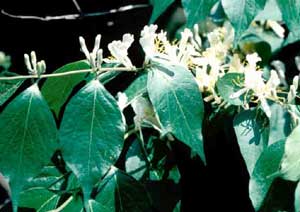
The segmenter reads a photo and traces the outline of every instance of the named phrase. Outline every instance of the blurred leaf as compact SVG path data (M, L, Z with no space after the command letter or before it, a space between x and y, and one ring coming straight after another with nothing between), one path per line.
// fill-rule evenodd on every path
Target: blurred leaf
M256 163L255 167L251 176L250 177L249 190L250 198L254 207L256 211L261 207L271 185L275 178L279 168L281 159L284 151L284 139L271 145L266 149L263 152Z
M113 212L112 210L105 205L103 205L98 202L94 200L89 200L89 205L88 207L91 212L95 211L96 212ZM119 210L122 211L124 210Z
M68 176L68 177L66 190L69 191L75 190L79 188L80 188L80 184L77 178L73 172Z
M44 167L43 168L39 174L35 177L30 180L29 181L25 186L24 188L27 189L29 189L33 187L40 187L52 189L59 189L59 188L62 183L63 174L61 174L57 168L53 165L48 165Z
M247 54L251 54L255 52L262 58L262 62L261 63L262 65L267 64L268 64L270 59L272 55L272 51L271 47L268 42L265 41L255 34L248 34L247 36L243 36L240 41L239 44L239 46L242 51L245 55Z
M239 113L234 119L234 128L235 132L241 152L247 167L248 172L251 176L256 163L261 154L267 146L268 132L262 125L258 119L260 118L256 114L256 110L246 110Z
M286 45L294 42L300 40L300 27L299 29L300 21L300 0L277 0L277 3L281 11L283 19L287 26L290 32L287 39L286 38L285 45Z
M178 183L180 182L180 178L181 178L180 172L177 166L173 166L169 171L168 175L168 179L174 181L174 183Z
M251 23L259 12L259 11L263 10L266 2L266 0L222 0L222 4L225 12L232 25L235 30L235 41L239 41L240 38L244 31L246 31Z
M145 212L152 212L151 205L151 200L148 193L145 189L143 185L130 176L114 167L112 167L107 176L103 180L99 188L99 192L95 199L101 206L106 208L105 212L106 211L112 211Z
M173 208L173 212L180 212L181 210L180 211L181 205L181 201L179 201L176 205L174 209Z
M202 130L202 121L204 114L204 108L201 94L194 78L190 71L182 67L177 66L157 65L148 72L148 81L147 88L150 99L159 118L164 132L171 132L181 141L187 145L199 155L205 164L205 156L203 147Z
M21 85L24 81L25 80L13 80L9 81L0 81L0 106L4 104L16 91ZM15 74L7 72L3 72L5 73L0 73L0 77L14 76Z
M20 201L19 206L22 207L33 208L39 211L46 211L51 210L56 208L59 200L60 196L52 192L51 193L51 189L59 190L63 180L63 176L54 165L46 165L37 176L29 181L25 186L23 190L20 195Z
M184 11L187 19L187 24L186 22L187 27L191 28L196 24L201 21L205 20L210 13L211 10L213 6L218 0L181 0Z
M140 144L138 140L134 140L132 144L126 154L125 168L126 172L136 179L137 180L143 179L142 178L148 169L146 161L147 160L141 149L141 148Z
M42 93L49 105L51 109L55 112L56 116L58 116L60 111L60 109L66 101L68 97L71 93L74 87L85 78L86 73L82 73L80 74L70 75L62 77L60 77L48 78L45 82L42 88ZM53 72L54 73L62 73L76 70L89 69L90 67L88 63L84 60L83 60L71 63L65 65Z
M295 198L294 202L295 212L300 212L300 181L299 181L295 191Z
M64 209L59 212L84 212L84 211L83 207L84 208L81 198L78 196L72 196L72 200L66 205L66 207L62 208ZM99 211L99 212L101 211L102 212L102 210L94 210L95 212ZM91 212L93 211L92 209ZM105 212L104 210L103 212Z
M297 126L288 137L286 141L284 153L281 164L280 171L282 175L282 178L292 181L298 181L300 178L300 130L300 126Z
M262 42L262 41L266 42L270 45L272 54L273 54L279 50L280 50L283 44L284 40L284 39L279 37L272 31L263 29L262 27L256 27L250 26L248 30L246 32L244 36L244 37L253 36L260 38L256 40ZM249 53L251 53L256 50L254 49L256 48L251 48L253 49L253 51ZM243 48L242 44L241 46L240 44L241 48ZM262 54L262 52L259 53ZM261 49L263 50L262 47Z
M51 189L59 190L63 180L62 177L63 176L57 169L54 165L48 165L44 167L39 175L29 181L25 186L23 190L20 194L20 201L19 206L22 207L33 208L40 212L55 209L57 206L60 196L52 192Z
M150 4L154 7L153 8L151 16L149 23L152 24L156 21L158 17L164 13L168 8L175 0L150 0Z
M18 202L20 193L25 185L31 178L37 176L43 167L49 163L52 155L57 147L57 131L55 121L51 113L36 84L34 84L19 95L7 106L0 116L0 133L1 137L0 144L1 153L0 158L0 169L3 175L8 179L11 190L11 195L14 211L17 211Z
M224 22L226 18L226 14L225 13L222 5L220 1L219 1L212 7L211 12L211 14L210 15L214 23L222 25Z
M267 20L282 21L282 15L277 3L277 0L267 0L267 1L263 10L259 12L257 16L256 15L255 20L261 20L265 21Z
M33 187L23 191L20 195L20 207L34 208L36 210L40 212L44 212L55 209L57 207L60 197L60 196L42 187Z
M275 103L270 106L272 116L269 119L270 131L269 136L268 145L270 145L278 141L279 140L286 139L287 137L291 132L292 131L291 126L291 117L289 112L287 108L285 108L281 105Z
M93 187L108 170L112 164L114 164L118 158L122 148L125 128L124 124L122 120L122 116L116 101L98 80L91 81L84 87L71 99L66 108L62 121L59 134L60 136L61 148L63 157L67 164L77 177L82 187L86 204Z
M226 73L223 77L219 78L216 84L218 91L218 92L223 99L227 102L233 105L243 105L249 101L249 99L247 98L245 98L245 94L244 94L239 97L235 98L231 98L231 95L236 92L243 88L239 86L238 87L237 83L243 83L244 79L244 74L240 73Z

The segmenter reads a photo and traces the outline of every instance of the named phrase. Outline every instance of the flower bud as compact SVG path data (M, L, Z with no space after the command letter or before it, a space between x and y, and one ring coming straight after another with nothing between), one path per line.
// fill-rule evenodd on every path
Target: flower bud
M95 41L94 48L92 52L93 54L97 54L97 52L100 48L101 35L99 34L98 34L95 39Z
M37 59L35 51L31 51L31 55L30 53L31 59L32 69L36 71L37 69Z

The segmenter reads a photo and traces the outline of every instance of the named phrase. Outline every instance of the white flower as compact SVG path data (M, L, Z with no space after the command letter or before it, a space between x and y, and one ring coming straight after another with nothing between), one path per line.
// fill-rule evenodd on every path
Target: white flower
M149 59L153 58L155 54L156 51L155 40L157 36L156 31L158 27L157 25L152 25L148 26L146 25L141 32L141 36L139 41L144 51L146 56L145 61L149 61Z
M160 33L156 33L157 27L156 25L151 25L149 26L145 26L141 33L140 43L145 53L145 63L149 63L149 60L153 60L165 63L169 63L173 65L179 65L188 68L192 60L192 56L200 56L199 52L195 51L195 47L200 48L201 40L199 36L195 36L197 39L197 41L193 40L193 34L190 29L185 29L181 34L181 38L177 44L172 44L168 41L166 32L162 31Z
M293 79L293 83L290 87L287 98L287 103L291 104L295 102L294 101L297 95L297 91L299 84L299 76L295 76Z
M244 77L245 75L244 87L239 90L231 95L231 98L236 98L242 95L250 90L253 91L253 95L256 96L261 105L262 108L268 117L271 117L271 111L269 106L267 102L267 99L271 99L273 100L278 98L277 95L276 90L277 88L280 84L280 80L276 71L272 70L271 70L269 79L266 83L262 76L263 72L259 70L256 70L256 66L257 62L261 61L261 58L255 53L253 54L249 55L246 56L246 61L247 59L248 63L244 69Z
M10 56L5 54L4 52L0 51L0 66L4 67L4 69L8 69L10 67L11 63L11 58Z
M244 66L243 66L239 57L238 54L234 54L231 60L229 65L229 69L228 72L234 72L243 73L244 71Z
M124 34L121 42L119 39L118 41L114 41L107 45L110 52L113 57L113 59L105 59L105 62L112 63L120 63L126 67L128 68L132 68L135 66L133 66L131 61L128 56L128 50L132 43L133 43L134 39L133 35L129 34Z
M246 57L246 59L248 63L249 69L256 69L257 63L261 61L261 59L258 55L257 53L252 53L254 54L248 54Z
M284 38L284 34L285 30L278 22L271 20L267 20L266 24L271 28L278 37L283 38Z
M121 92L118 92L117 94L118 102L117 100L118 105L122 112L127 106L128 102L128 98L126 94Z
M103 54L103 50L101 49L100 48L101 35L99 33L95 38L94 48L93 48L92 52L89 52L86 45L85 40L84 38L80 36L79 39L80 44L81 48L81 50L84 54L85 55L87 60L92 68L100 68L102 63Z
M207 101L214 99L217 104L221 103L221 99L220 98L217 94L215 90L215 85L219 77L219 73L218 72L214 72L212 71L208 73L205 66L204 70L198 67L199 68L196 68L196 81L198 85L201 92L207 91L207 92L211 93L211 95L212 99L210 97L205 99L203 99Z
M26 66L28 70L28 73L32 75L39 75L43 74L46 70L46 64L44 60L42 60L38 62L37 59L36 54L33 50L30 54L30 57L28 54L24 54L24 61Z
M271 70L270 75L270 77L266 84L266 88L265 88L268 92L269 90L269 95L276 98L277 96L276 89L280 84L281 82L279 77L276 71L275 70Z

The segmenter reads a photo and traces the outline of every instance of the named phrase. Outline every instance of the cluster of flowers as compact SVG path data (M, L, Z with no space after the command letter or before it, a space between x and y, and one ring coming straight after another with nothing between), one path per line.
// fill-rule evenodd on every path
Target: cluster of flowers
M192 30L188 29L184 29L181 33L181 37L178 41L172 42L168 41L166 32L163 31L157 32L158 27L155 25L145 26L141 32L139 42L145 53L144 65L150 65L153 61L165 64L181 66L193 73L200 90L204 96L204 100L220 107L228 107L230 104L219 95L216 86L217 81L227 73L240 73L244 75L243 79L239 85L240 89L230 95L230 99L238 98L243 95L249 95L247 99L251 99L255 103L259 104L267 116L271 117L271 111L267 100L282 103L293 103L296 96L299 82L299 76L295 76L285 98L279 97L278 92L281 92L282 76L275 70L271 70L267 80L263 75L263 71L259 68L258 64L261 60L257 53L246 55L244 61L240 57L241 54L234 54L232 48L234 37L234 30L230 27L220 27L205 35L207 43L204 45L203 39L200 37L198 25L195 25ZM100 47L101 34L96 36L93 50L90 53L83 37L79 38L81 49L90 65L95 71L100 70L103 62L108 63L118 64L130 70L136 70L128 55L128 50L134 41L134 36L131 34L124 34L121 40L111 42L108 46L111 56L107 58L103 58L103 51ZM32 52L30 61L29 55L25 55L25 62L31 74L36 74L45 71L45 65L44 61L36 63L36 56ZM122 110L128 104L125 95L120 93L119 98L120 105ZM246 109L250 107L246 100L242 106Z
M276 70L271 70L268 79L263 78L263 71L257 65L261 59L257 53L246 55L245 59L243 62L238 54L233 54L232 47L234 36L233 28L220 27L207 34L208 47L203 48L203 39L200 38L198 25L194 26L193 30L185 29L181 34L181 39L176 42L168 42L167 35L164 31L157 32L157 25L145 26L141 33L139 41L145 53L145 64L149 64L152 61L182 66L193 73L199 86L199 90L205 94L204 101L210 101L214 104L220 105L226 107L230 104L223 100L218 94L216 87L216 81L229 72L235 72L244 74L244 79L240 86L240 90L232 94L231 98L237 98L243 95L251 95L255 102L259 104L269 118L271 113L267 100L284 103L289 103L293 102L297 92L299 81L299 76L295 76L292 86L290 86L286 100L279 97L277 92L280 91L281 79ZM108 47L111 57L103 59L102 52L100 48L100 36L96 36L95 46L92 52L88 52L83 37L80 38L81 49L90 63L92 67L101 66L102 61L109 63L118 63L130 69L134 67L128 55L128 49L134 41L133 35L129 34L125 34L121 40L111 42ZM246 101L243 106L246 109L250 107ZM123 97L122 102L126 102Z

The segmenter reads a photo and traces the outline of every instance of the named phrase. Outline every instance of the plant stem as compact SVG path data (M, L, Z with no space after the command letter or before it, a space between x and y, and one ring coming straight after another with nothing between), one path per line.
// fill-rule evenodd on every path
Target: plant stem
M70 196L64 203L57 208L53 210L48 211L50 212L59 212L63 210L73 199L73 196Z
M95 72L95 69L84 69L82 70L77 70L60 73L44 74L39 76L37 75L22 75L6 77L0 77L0 81L14 80L27 79L47 78L57 77L73 75L77 74L86 73ZM104 68L96 69L97 73L98 71L101 73L109 71L130 71L134 72L144 69L142 68L131 68L121 67L117 67L115 68Z

